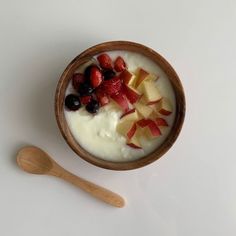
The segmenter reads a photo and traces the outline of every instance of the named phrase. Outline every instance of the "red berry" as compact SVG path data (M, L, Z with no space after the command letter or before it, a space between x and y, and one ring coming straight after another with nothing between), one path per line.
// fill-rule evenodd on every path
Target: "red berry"
M99 68L95 67L93 67L91 68L90 77L90 81L93 88L95 88L99 86L102 82L103 81L103 77L102 73Z
M105 92L101 89L97 89L96 94L98 100L101 106L103 106L109 103L109 98Z
M77 90L79 89L79 85L82 83L84 83L85 79L84 75L80 73L75 73L73 76L72 80L72 84L75 89Z
M93 96L84 96L80 98L81 103L84 105L86 105L91 101L92 97Z
M126 68L126 64L123 58L119 56L118 56L115 61L114 63L114 67L117 72L121 72L125 70Z
M104 69L112 69L112 60L108 54L104 53L102 54L100 54L97 58L97 59L99 62L100 66Z
M122 84L120 78L118 77L113 77L112 79L104 81L102 85L105 92L106 93L109 95L115 94L119 92L121 89Z

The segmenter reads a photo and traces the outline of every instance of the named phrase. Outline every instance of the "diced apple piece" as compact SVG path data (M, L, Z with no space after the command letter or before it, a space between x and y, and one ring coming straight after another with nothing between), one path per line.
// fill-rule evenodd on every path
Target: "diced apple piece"
M162 118L158 117L160 118L156 118L155 121L155 122L158 127L161 126L168 126L168 124L166 120Z
M149 107L149 106L141 104L142 103L135 103L134 106L138 112L140 114L141 114L142 117L147 118L150 116L153 111L152 108Z
M150 119L142 119L137 122L137 125L143 129L143 133L145 133L149 138L153 138L157 137L161 135L161 131L160 130L154 121Z
M160 130L154 121L153 121L149 123L148 126L149 130L148 128L149 133L148 131L148 136L152 138L155 138L161 135L161 131Z
M139 119L139 116L136 110L134 109L131 110L127 112L121 116L120 122L129 121L135 121Z
M122 81L123 79L124 84L131 86L134 85L135 80L136 76L132 73L127 70L124 70L119 76Z
M131 139L135 133L137 128L136 123L132 121L123 121L125 122L120 122L117 126L116 128L117 132L124 136L128 139Z
M130 109L129 108L128 102L125 95L121 92L120 93L112 95L111 94L111 98L120 106L120 108L126 112Z
M131 138L132 139L127 140L127 145L128 145L133 148L142 149L142 147L139 141L139 135L137 129L134 134Z
M145 81L143 84L143 89L144 95L148 103L148 104L152 104L158 102L162 97L155 83L151 81Z
M148 72L141 68L140 67L137 78L135 85L136 88L138 88L141 83L145 80L146 80L149 74Z
M138 91L131 87L124 85L122 88L124 93L131 104L132 104L138 101L141 96L141 95Z
M170 115L172 112L172 106L170 102L167 98L163 97L160 102L159 113L166 116Z

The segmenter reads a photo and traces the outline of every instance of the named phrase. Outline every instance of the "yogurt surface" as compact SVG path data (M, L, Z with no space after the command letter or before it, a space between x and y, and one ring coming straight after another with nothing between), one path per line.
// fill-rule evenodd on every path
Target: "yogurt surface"
M139 67L140 67L149 72L159 76L159 78L156 82L162 96L167 97L170 101L173 107L172 115L167 116L163 116L169 125L168 127L164 128L161 136L152 140L142 139L140 140L142 144L143 149L135 149L126 145L126 139L116 131L116 127L119 122L120 117L123 113L121 109L116 104L112 102L100 108L98 113L95 115L89 114L84 107L76 111L72 111L64 110L67 123L73 136L80 145L89 152L99 158L115 162L124 162L138 159L154 151L165 139L168 135L173 125L176 110L175 109L175 95L172 86L163 70L161 68L148 58L140 54L132 52L118 50L120 51L113 51L107 52L113 60L118 56L123 57L128 67L128 71L134 71ZM66 95L74 92L71 81L66 91ZM82 72L82 68L78 68L77 72Z

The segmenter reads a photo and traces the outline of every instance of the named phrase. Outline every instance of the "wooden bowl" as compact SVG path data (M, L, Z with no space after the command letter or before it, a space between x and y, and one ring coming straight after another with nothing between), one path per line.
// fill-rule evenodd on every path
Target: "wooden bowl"
M74 151L76 153L85 160L97 166L108 169L115 170L128 170L142 167L151 163L158 159L168 151L179 135L184 120L185 112L185 98L183 88L177 74L170 64L159 54L151 49L143 45L137 43L125 41L113 41L99 44L88 49L83 52L73 60L72 60L63 73L58 83L55 98L55 109L56 119L60 130L65 140ZM159 65L167 75L173 87L176 98L176 117L172 128L169 134L162 144L156 150L142 158L133 161L123 162L115 162L103 160L91 154L83 148L76 141L72 135L67 124L64 113L64 102L65 92L69 82L75 70L82 64L95 55L107 51L111 51L113 50L124 50L136 52L145 55Z

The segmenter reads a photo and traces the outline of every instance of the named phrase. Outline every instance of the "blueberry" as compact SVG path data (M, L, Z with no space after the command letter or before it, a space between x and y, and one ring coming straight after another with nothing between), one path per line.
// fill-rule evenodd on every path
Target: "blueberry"
M103 71L104 80L108 80L111 79L116 76L116 73L112 70L107 70Z
M99 104L98 101L97 101L93 99L93 100L90 101L86 106L86 110L90 113L94 114L98 112L99 108Z
M78 96L77 95L69 94L71 95L67 95L65 99L65 106L70 110L74 111L78 110L81 106L80 100Z
M92 87L89 83L85 82L81 84L80 85L78 89L78 93L79 91L80 96L88 96L92 94L94 89Z

